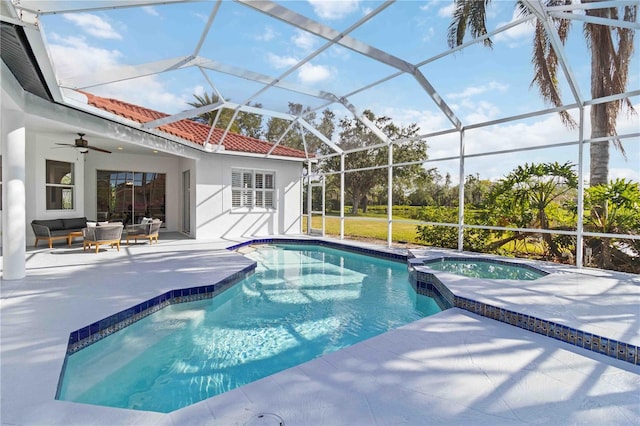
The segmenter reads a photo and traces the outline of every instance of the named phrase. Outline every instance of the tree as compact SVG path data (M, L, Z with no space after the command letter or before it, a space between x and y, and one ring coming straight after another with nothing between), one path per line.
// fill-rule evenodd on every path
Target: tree
M529 228L552 229L549 211L552 205L558 206L566 198L570 195L574 195L578 184L578 179L572 164L568 162L562 164L555 163L531 164L519 166L498 182L487 196L487 207L488 213L499 220L498 225L503 226L514 225L518 227ZM560 248L551 234L543 233L542 238L548 248L551 255L558 257L562 255ZM500 247L508 242L528 237L526 233L516 233L491 245L495 248Z
M621 179L616 179L608 184L587 188L585 192L585 211L595 211L599 214L585 214L585 225L587 229L595 232L637 235L640 229L640 184ZM595 250L594 258L598 268L623 270L627 272L640 273L640 240L631 240L624 244L617 243L610 238L594 238L589 239L588 246Z
M591 95L594 99L622 93L626 90L628 79L630 59L633 51L634 30L590 23L584 23L584 32L591 55ZM625 154L616 133L616 118L625 105L629 111L634 112L632 105L628 98L590 106L591 138L608 137L611 139L590 144L590 186L608 184L609 140ZM562 105L557 77L558 57L551 44L542 22L538 17L534 36L532 60L535 72L532 84L537 86L544 100L556 106ZM473 37L486 35L486 9L492 0L455 0L455 9L448 33L448 43L451 48L461 45L468 28ZM637 4L626 4L618 7L605 7L585 10L586 15L591 17L617 19L622 16L624 21L636 22ZM567 39L570 27L570 20L553 18L560 40L564 44ZM560 111L561 118L567 127L575 127L576 123L566 111ZM521 14L527 15L533 12L522 2L517 0L516 4ZM546 5L570 4L571 0L545 0ZM491 47L493 42L488 38L484 40L484 46ZM598 0L585 0L584 2L595 2Z
M271 117L267 122L266 139L274 143L280 140L280 145L301 150L304 150L304 145L302 136L297 125L290 129L286 134L284 132L291 126L291 121L284 119L275 117ZM311 123L315 120L316 114L311 112L310 108L297 103L289 102L288 105L288 113L294 116L303 116L307 122Z
M388 162L388 146L384 145L351 153L345 156L345 170L358 170L345 173L345 192L352 200L352 213L356 215L361 204L365 213L367 201L371 191L376 185L387 181L387 167L362 170L371 167L379 166ZM339 124L341 130L338 144L344 151L370 146L379 145L382 141L366 126L358 119L342 118ZM400 127L394 124L389 117L377 117L370 110L366 110L363 115L386 135L391 140L409 138L417 135L419 129L415 123L405 127ZM394 146L394 162L404 162L426 159L426 143L422 141L409 141ZM336 156L325 159L320 166L323 171L340 171L340 158ZM394 168L394 175L401 179L405 176L416 172L423 167L418 165Z
M240 111L233 122L230 131L234 133L256 138L261 138L263 134L262 125L262 117L258 114L251 113ZM212 127L215 122L215 127L221 129L226 129L231 121L233 116L234 110L227 108L220 108L220 109L204 113L195 118L194 120ZM188 103L192 107L197 108L215 103L219 101L219 97L215 94L204 93L203 95L193 95L196 100ZM262 108L261 104L257 103L252 106L258 108Z

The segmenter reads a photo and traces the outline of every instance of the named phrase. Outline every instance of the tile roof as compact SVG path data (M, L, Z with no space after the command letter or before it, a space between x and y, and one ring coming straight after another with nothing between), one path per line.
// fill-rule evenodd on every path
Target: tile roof
M160 112L111 98L104 98L85 92L81 92L88 97L88 104L127 119L141 123L145 123L169 116L169 114ZM176 121L156 128L167 133L203 146L212 127L187 119ZM266 154L274 147L273 143L234 133L229 132L222 143L226 151L233 151L260 154ZM306 158L304 151L283 146L276 146L271 155L300 158ZM215 127L209 143L217 144L225 131Z

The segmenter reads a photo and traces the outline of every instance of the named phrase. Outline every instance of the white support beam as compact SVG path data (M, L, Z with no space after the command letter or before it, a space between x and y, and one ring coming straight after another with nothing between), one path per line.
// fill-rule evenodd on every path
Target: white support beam
M302 139L304 151L305 153L305 158L309 159L309 153L305 135L303 129L299 123L298 124L298 130Z
M219 109L224 106L224 102L218 100L218 102L182 112L159 119L144 123L140 127L144 129L149 129L159 127L163 125L178 121L185 119L196 117L202 114Z
M579 88L564 51L564 47L550 17L548 15L543 9L542 1L538 0L522 0L523 2L536 17L543 26L546 32L550 42L557 56L559 64L562 68L573 95L576 102L579 108L582 108L584 103L584 99L581 94Z
M610 0L608 1L601 1L585 3L573 3L565 5L548 6L542 5L546 11L559 11L580 10L599 9L603 8L620 7L631 5L637 5L639 0Z
M209 16L208 20L202 32L201 36L195 49L192 56L197 57L206 39L215 18L219 10L222 0L217 0L212 11Z
M130 0L125 1L119 0L112 0L90 1L62 2L47 0L29 0L17 4L16 8L22 10L31 12L40 15L91 12L105 10L110 10L144 6L149 6L178 3L191 3L195 1L206 1L204 0Z
M458 130L462 129L462 123L448 105L437 92L435 89L418 68L413 74L413 76L420 85L427 93L454 126Z
M302 126L311 133L317 137L337 153L341 154L344 151L325 136L312 126L304 119L300 119L299 121Z
M462 128L461 122L431 84L416 66L396 57L343 34L351 31L351 29L342 33L287 9L270 1L258 1L236 0L238 2L246 5L300 29L331 41L362 54L372 59L390 66L403 72L411 74L458 130ZM395 74L391 77L395 77L401 74Z
M459 193L458 224L458 238L457 245L458 251L462 252L464 249L464 215L465 203L464 190L465 168L465 132L463 128L459 134L459 189L458 187Z
M257 114L261 115L265 115L290 121L296 120L298 117L291 114L260 108L255 107L247 105L244 105L232 102L225 102L225 106L231 109L236 109L245 112Z
M610 19L573 13L557 12L548 12L549 16L562 19L574 20L581 21L593 24L600 25L638 30L640 29L640 23L627 21L620 19Z
M278 139L271 149L268 152L265 156L265 157L269 157L276 148L282 141L286 135L293 127L296 123L298 119L294 120L293 120L283 133ZM304 143L305 147L305 154L306 152L306 143ZM304 140L304 135L303 138Z
M346 35L344 36L338 31L332 28L308 18L271 1L255 0L235 0L238 2L272 17L329 41L334 40L340 40L336 43L351 50L405 72L412 73L415 68L415 66L395 56ZM388 7L395 0L385 2L384 8ZM372 15L367 18L371 19Z
M352 114L355 118L363 123L371 132L388 145L392 143L392 142L384 132L383 132L373 123L364 115L358 112L354 105L349 102L346 98L341 98L340 103L346 107Z
M584 243L583 239L584 223L584 178L583 174L584 154L584 129L585 125L584 114L584 109L580 109L579 123L579 128L578 163L577 167L578 169L577 208L577 224L576 229L577 233L576 238L576 268L582 268L584 263L583 255Z
M264 84L269 84L278 79L274 77L251 71L235 66L222 63L211 59L199 57L193 62L198 66L203 68L248 80ZM330 92L314 89L297 84L284 81L276 81L274 86L282 89L333 102L337 102L337 96Z
M181 56L149 63L136 65L130 65L105 69L101 71L60 80L60 86L75 89L82 89L100 85L122 81L161 73L167 71L179 69L195 65L193 56Z

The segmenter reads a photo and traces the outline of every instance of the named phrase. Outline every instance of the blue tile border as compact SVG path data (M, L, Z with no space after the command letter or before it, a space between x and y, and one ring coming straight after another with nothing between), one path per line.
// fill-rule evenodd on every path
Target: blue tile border
M216 283L204 286L171 290L139 304L102 319L69 334L67 349L68 356L114 333L171 304L182 303L212 298L226 290L241 280L252 274L256 267L254 263ZM266 238L247 241L227 248L227 250L236 250L245 246L259 244L278 244L319 245L404 263L408 260L406 255L378 250L352 246L322 240L283 238Z
M576 329L557 323L455 295L434 273L416 270L415 266L420 264L409 262L409 280L416 293L433 298L442 310L455 307L580 347L598 353L640 366L640 347ZM216 283L204 286L171 290L139 304L93 323L70 334L67 349L67 356L99 340L171 304L181 303L212 298L226 290L241 280L252 274L256 267L254 263ZM407 262L414 256L314 239L274 238L251 240L228 247L227 250L236 250L242 247L258 244L279 244L318 245L399 262ZM514 263L491 259L497 263Z
M372 249L363 247L359 247L330 241L314 239L276 238L270 238L251 240L227 247L227 250L233 251L246 246L261 244L285 244L308 245L312 245L323 246L351 252L404 263L408 261L408 255L385 251L380 249Z
M409 278L414 289L419 292L425 287L427 294L432 287L444 300L444 306L455 307L545 336L579 347L636 365L640 365L640 348L635 345L618 341L590 333L555 322L546 320L529 315L498 307L471 299L454 295L440 279L433 273L415 270L415 265L410 265L410 271ZM438 301L437 297L431 296Z
M482 258L478 257L450 256L439 256L441 257L430 258L422 262L422 264L428 267L429 264L439 262L444 260L459 261L480 261L486 263L491 263L495 264L521 268L541 275L541 277L544 276L549 275L549 272L537 267L528 264L483 257Z
M254 272L257 264L254 263L214 284L203 286L170 290L162 294L86 326L70 333L67 348L67 355L70 355L128 326L169 305L207 299L217 296Z

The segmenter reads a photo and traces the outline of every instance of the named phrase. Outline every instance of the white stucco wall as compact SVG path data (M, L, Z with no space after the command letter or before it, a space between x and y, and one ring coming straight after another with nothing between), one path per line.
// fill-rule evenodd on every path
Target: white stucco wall
M220 155L198 162L196 172L196 238L201 239L235 238L240 237L300 234L301 225L300 220L300 183L301 163L289 161L226 155ZM233 168L241 168L264 171L274 171L276 187L276 209L242 209L232 208L231 174Z
M164 173L167 175L166 202L166 231L182 232L183 214L182 173L189 169L191 181L190 237L200 239L211 239L279 235L292 235L300 233L300 178L301 163L289 161L218 154L202 153L200 160L154 155L137 155L116 153L108 154L93 152L83 156L74 149L62 148L55 144L60 141L46 134L27 132L27 172L26 177L27 191L27 245L32 246L34 239L30 224L31 220L86 216L90 219L96 219L96 170L137 171ZM231 207L231 173L233 168L276 172L276 209L235 209ZM75 209L62 211L46 211L45 180L46 159L75 163Z
M165 220L162 231L180 231L179 219L181 204L180 191L180 182L181 176L179 168L180 159L176 157L167 157L154 154L144 155L134 155L115 152L108 154L96 152L90 152L86 157L84 176L85 213L88 219L97 219L96 207L97 203L96 183L97 175L97 170L106 170L117 171L166 173L165 202Z

